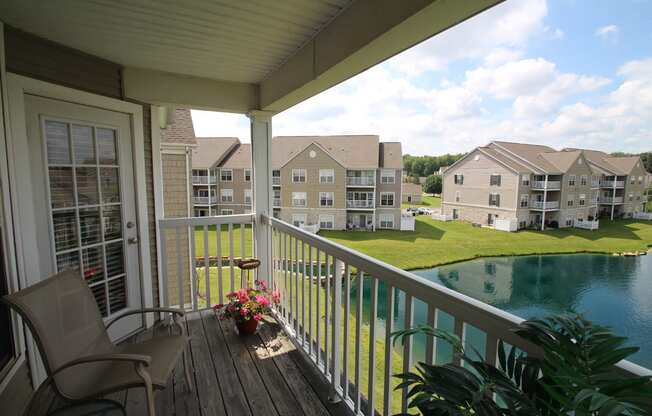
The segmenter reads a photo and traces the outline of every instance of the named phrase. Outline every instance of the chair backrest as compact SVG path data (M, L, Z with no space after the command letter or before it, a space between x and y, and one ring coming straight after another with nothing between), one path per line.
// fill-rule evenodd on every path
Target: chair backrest
M30 329L38 345L45 368L49 376L55 370L71 360L94 354L110 353L115 349L108 336L99 310L91 290L81 278L78 271L70 270L60 273L22 290L4 297L4 301L17 311ZM92 378L105 368L105 364L78 365L55 376L54 381L57 388L65 397L76 398L75 392L83 388L83 383Z

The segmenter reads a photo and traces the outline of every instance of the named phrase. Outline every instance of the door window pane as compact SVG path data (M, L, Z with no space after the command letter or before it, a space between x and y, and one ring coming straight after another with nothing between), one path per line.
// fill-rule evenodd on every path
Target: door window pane
M68 125L65 123L53 121L45 121L45 132L49 164L71 164L70 145L68 134Z
M83 272L84 278L89 284L104 280L104 270L102 246L96 246L83 249L82 252Z
M53 213L53 222L55 246L55 251L62 251L78 247L77 234L76 212L72 210L70 211L61 211Z
M95 146L93 138L93 132L92 128L88 126L72 125L71 130L73 141L75 160L76 164L96 164L95 151Z
M102 165L118 165L117 146L115 130L103 128L97 128L96 131L98 144L99 162Z
M77 191L78 205L91 205L98 204L99 200L98 195L98 187L97 168L76 168Z
M80 209L79 214L81 241L82 245L88 245L97 243L101 241L101 226L99 208L91 208L89 209Z
M101 315L104 317L108 316L107 304L106 293L105 283L100 283L91 287L91 291L92 291L98 306L100 310Z
M109 297L109 304L112 311L123 309L127 306L127 302L126 287L125 277L123 276L110 281L108 285Z
M123 244L122 242L119 242L106 245L106 253L107 271L108 278L119 275L124 273L124 265Z
M75 204L73 190L73 185L72 168L66 167L50 167L49 170L50 194L52 208L60 208L73 207Z
M119 181L119 173L118 168L101 168L100 173L102 200L103 203L111 203L120 202Z
M118 204L117 206L107 206L103 207L104 233L104 240L107 241L113 240L121 238L122 234L121 208Z
M61 254L57 255L57 269L59 272L71 269L80 270L79 256L79 252L75 250L76 251Z

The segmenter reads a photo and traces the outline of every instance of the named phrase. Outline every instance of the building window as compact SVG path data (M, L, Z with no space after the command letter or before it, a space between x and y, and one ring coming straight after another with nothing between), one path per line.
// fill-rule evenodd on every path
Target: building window
M582 186L586 186L587 184L588 179L587 175L581 175L580 181L580 185Z
M630 176L630 184L635 184L636 181L636 177L634 176Z
M527 221L520 221L519 223L519 227L517 228L522 229L528 228L527 227Z
M454 183L458 185L463 185L464 179L464 175L460 174L455 174L454 177Z
M521 195L520 200L520 206L521 208L525 208L528 207L529 200L529 196L527 195Z
M633 201L633 195L631 192L628 196L629 201Z
M570 186L575 186L576 182L576 175L569 175L568 184Z
M500 205L500 195L496 193L493 193L489 194L489 206L494 206L499 207Z
M221 181L226 182L231 182L233 179L233 174L232 169L222 169L220 179L221 177Z
M574 204L574 195L568 195L567 204L568 207L572 207Z
M494 174L490 175L490 186L500 186L501 184L501 175L492 175Z
M244 177L246 182L250 182L251 180L251 169L245 169L244 172Z
M394 184L395 182L395 172L394 170L386 169L382 169L381 172L381 183L384 184Z
M244 200L246 205L251 205L252 201L252 190L250 189L245 189L244 192Z
M461 200L461 195L460 191L456 191L455 196L455 202L460 202Z
M452 212L453 219L455 220L459 219L459 209L453 209Z
M221 189L220 192L221 198L221 202L233 202L233 189Z
M320 169L319 172L319 179L320 183L325 184L330 184L334 183L334 170L332 169Z
M295 183L305 183L306 181L306 169L292 169L292 182Z
M521 176L522 187L523 186L530 186L530 176L529 174L525 174Z
M394 228L394 216L391 214L380 214L379 217L379 228L386 228L390 229Z
M273 170L272 173L272 184L275 185L280 185L281 183L281 177L280 170Z
M586 195L584 194L580 194L579 197L579 206L584 206L585 204Z
M306 207L307 203L306 205L307 199L306 192L293 192L292 195L292 206L295 207Z
M569 227L572 226L574 221L572 217L567 217L565 223L565 225Z
M334 216L332 215L320 215L319 218L319 225L320 229L333 229L334 227Z
M394 206L394 192L381 192L380 197L381 197L381 201L380 205L383 206Z
M299 227L306 224L306 214L293 214L292 217L292 224L297 227Z
M644 177L640 176L638 178L638 183L641 184L643 183L643 178Z
M221 209L220 213L222 214L220 215L233 215L233 209Z
M273 190L273 206L276 207L280 207L281 205L281 194L280 190Z
M333 192L320 192L320 207L333 207L334 201L334 196Z

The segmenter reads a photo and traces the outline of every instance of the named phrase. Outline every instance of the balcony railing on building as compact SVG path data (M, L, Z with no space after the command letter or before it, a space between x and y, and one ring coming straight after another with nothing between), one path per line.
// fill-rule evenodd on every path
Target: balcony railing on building
M281 183L281 178L277 176L273 176L272 179L272 184L275 185L280 185Z
M602 180L604 181L600 181L600 186L604 188L615 188L613 187L619 188L623 188L625 185L625 181L624 181Z
M193 202L194 204L198 204L209 205L216 204L218 200L217 196L193 196Z
M274 207L280 207L281 205L281 198L273 198L272 203Z
M375 201L372 199L368 200L347 200L347 208L373 208L375 205Z
M411 337L402 345L392 345L392 331L424 323L437 329L442 316L448 317L453 332L462 339L469 329L483 336L483 341L477 347L488 364L496 365L498 358L498 345L500 341L513 345L529 355L540 355L540 348L517 335L513 330L524 320L506 312L309 232L264 214L258 217L248 214L198 218L159 219L159 245L163 261L160 268L162 306L181 306L188 310L200 310L225 301L226 294L253 282L256 277L237 268L237 258L255 255L267 269L257 277L279 292L281 301L272 313L309 362L326 378L335 397L339 397L356 414L393 414L407 411L407 389L394 390L398 380L392 376L398 371L411 371L417 358L433 364L436 357L460 364L459 357L452 354L441 357L433 338L427 339L423 351L418 351ZM640 376L651 374L649 370L622 360L617 366L623 373ZM252 232L259 227L255 234L265 236L266 250L253 253Z
M370 176L358 176L360 177L352 176L348 176L347 179L347 185L352 186L374 186L375 184L375 178Z
M192 183L197 185L210 184L216 184L218 179L214 176L195 176L193 175L192 179Z
M622 196L617 196L615 197L601 197L599 198L599 202L603 204L618 204L623 203L624 199Z
M533 209L543 209L547 210L558 209L559 207L559 201L532 201L530 207Z
M600 182L598 181L591 181L591 188L596 189L594 188L599 188L600 184Z
M559 181L548 181L546 185L546 181L532 181L531 183L531 187L532 189L551 190L559 190L561 187L561 182Z
M585 220L578 219L574 221L574 227L577 228L585 229L590 230L595 230L599 229L599 220L591 220L593 221Z

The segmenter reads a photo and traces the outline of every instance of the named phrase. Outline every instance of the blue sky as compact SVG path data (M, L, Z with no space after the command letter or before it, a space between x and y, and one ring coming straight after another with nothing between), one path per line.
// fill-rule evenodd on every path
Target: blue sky
M554 147L586 147L609 151L652 151L652 0L509 0L405 52L274 117L274 135L378 134L383 141L401 141L406 154L440 154L450 152L466 152L495 138L550 145ZM193 111L197 136L236 136L248 141L248 121L242 116Z

